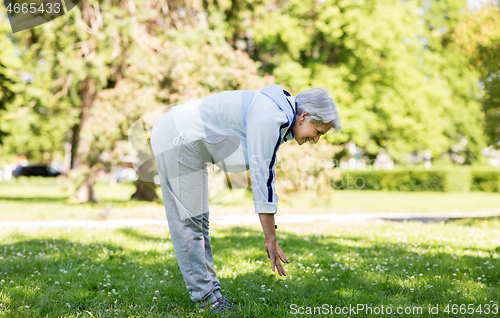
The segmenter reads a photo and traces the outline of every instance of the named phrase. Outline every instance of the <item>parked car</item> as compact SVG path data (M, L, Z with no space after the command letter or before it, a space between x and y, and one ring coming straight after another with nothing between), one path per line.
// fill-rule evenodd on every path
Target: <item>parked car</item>
M31 165L27 166L18 166L13 170L12 175L17 178L17 177L22 176L35 176L52 177L56 177L62 174L62 173L50 167L42 165Z
M115 173L117 174L115 174L117 182L130 181L136 181L138 178L137 172L132 168L126 168Z

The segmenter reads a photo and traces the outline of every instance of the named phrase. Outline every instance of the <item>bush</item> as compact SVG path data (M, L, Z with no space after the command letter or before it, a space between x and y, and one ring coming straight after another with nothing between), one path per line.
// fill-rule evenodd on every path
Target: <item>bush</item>
M449 192L469 192L471 187L471 173L468 167L452 167L448 168L445 168L442 170L444 174L443 173L444 181L444 191Z
M471 170L471 191L499 192L500 192L500 169L488 167L476 167Z
M307 143L298 148L295 141L285 143L281 145L277 158L277 163L275 168L276 176L276 191L280 199L286 202L291 202L292 197L299 193L312 191L319 197L329 200L333 192L331 185L335 179L340 177L340 172L336 169L331 169L327 165L332 162L332 159L339 150L339 147L327 143L325 139L322 139L315 145Z
M387 190L392 191L430 191L453 192L466 192L470 190L471 178L471 174L469 169L465 167L443 167L428 169L421 167L412 167L410 168L398 168L390 170L346 170L341 172L342 176L342 180L336 180L333 186L339 189Z

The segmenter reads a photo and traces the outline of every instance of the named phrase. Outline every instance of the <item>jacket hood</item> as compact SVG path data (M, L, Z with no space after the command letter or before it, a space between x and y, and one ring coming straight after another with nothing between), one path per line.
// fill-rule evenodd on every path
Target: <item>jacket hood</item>
M295 98L291 96L288 92L283 89L281 85L270 85L262 88L261 93L268 97L275 102L282 111L286 114L288 121L289 126L285 135L284 141L294 139L293 128L296 119L295 108Z

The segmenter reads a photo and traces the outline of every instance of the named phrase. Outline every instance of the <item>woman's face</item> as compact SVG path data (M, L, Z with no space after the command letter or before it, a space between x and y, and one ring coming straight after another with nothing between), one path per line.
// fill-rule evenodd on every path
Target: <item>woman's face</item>
M296 121L293 130L294 134L294 138L300 146L307 141L311 141L315 143L319 140L320 136L324 134L332 127L331 124L327 123L319 125L316 125L307 120L310 114L305 111L300 115L296 115Z

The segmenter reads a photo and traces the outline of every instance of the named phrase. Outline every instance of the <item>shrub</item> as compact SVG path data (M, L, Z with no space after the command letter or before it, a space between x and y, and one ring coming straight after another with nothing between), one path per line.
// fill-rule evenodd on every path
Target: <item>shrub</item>
M471 170L471 191L499 192L500 192L500 169L488 167L476 167Z
M451 167L449 168L445 168L441 171L443 171L444 191L449 192L466 192L470 191L471 179L471 173L468 167Z
M385 190L394 191L426 191L467 192L470 188L470 172L468 168L460 167L443 167L428 169L421 167L408 167L406 168L398 168L390 170L345 170L341 172L342 176L342 182L337 179L333 187L343 189Z
M276 191L280 199L286 202L290 202L293 196L299 193L310 191L314 191L317 196L324 198L329 199L332 193L333 180L340 177L339 170L326 167L331 162L336 152L340 151L339 147L327 143L325 139L322 139L315 145L307 143L298 148L295 141L282 144L277 157L277 163L275 168L276 176Z

